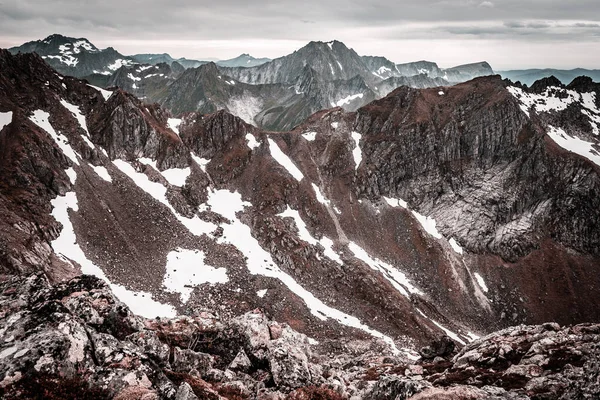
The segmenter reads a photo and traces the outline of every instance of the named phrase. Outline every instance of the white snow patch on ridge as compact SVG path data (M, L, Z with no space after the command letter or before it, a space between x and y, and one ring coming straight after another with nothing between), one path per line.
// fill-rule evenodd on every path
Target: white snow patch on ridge
M235 214L242 211L251 204L243 201L239 193L226 190L218 190L209 193L209 198L207 202L212 211L220 214L231 221L231 223L222 225L223 235L218 239L218 243L230 243L237 247L246 258L247 268L251 274L266 276L278 279L294 293L303 300L312 314L319 319L324 320L331 318L344 325L359 329L385 341L394 351L398 352L393 340L389 337L365 325L357 318L344 313L336 309L329 307L300 285L288 274L280 270L273 260L270 253L264 250L252 235L250 227L242 223Z
M450 245L456 253L461 254L463 254L463 250L462 247L458 244L454 238L449 239L449 241Z
M393 207L398 207L398 206L403 208L408 209L408 207L407 202L401 199L398 199L386 197L384 195L384 199L388 204L389 205Z
M167 122L167 124L168 128L172 130L174 132L179 135L179 127L182 121L181 119L175 118L169 118Z
M441 239L443 237L439 232L436 227L436 223L435 219L423 215L413 210L412 209L412 213L422 226L424 230L432 236L437 239Z
M600 165L600 153L597 149L593 147L594 143L585 141L576 137L569 136L562 128L557 128L550 125L547 133L549 137L561 147L569 151L584 157L591 161L597 165Z
M363 136L359 133L354 131L351 133L352 139L353 139L355 144L354 148L352 152L355 164L355 170L357 170L362 160L362 152L360 148L360 141L362 137Z
M271 153L274 159L288 171L297 181L301 181L304 177L302 173L295 165L292 161L279 147L276 142L269 138L268 141Z
M111 182L112 182L112 178L105 167L101 166L96 166L90 165L94 171L98 176L106 181Z
M228 283L227 273L225 268L215 268L205 263L205 256L203 251L199 250L190 250L179 248L167 254L167 261L166 270L163 281L163 285L169 292L176 293L180 293L181 302L187 302L193 290L193 286L198 286L204 283L214 284L219 283Z
M172 185L181 187L181 186L185 185L186 180L190 176L191 172L190 166L185 168L171 168L160 172L166 180Z
M313 132L315 131L311 132L307 132L302 134L302 135L307 141L311 142L315 140L317 132Z
M85 117L78 106L76 106L66 101L61 99L60 103L69 111L70 111L77 120L82 129L85 131L88 136L89 136L89 132L87 128L87 125ZM91 147L94 148L93 144Z
M439 328L445 332L447 336L448 336L457 342L463 345L463 346L467 344L457 335L457 334L446 328L434 320L426 316L420 309L416 309L424 318L428 319Z
M4 127L12 122L12 112L10 111L8 112L0 112L0 129L1 131Z
M105 101L108 100L113 93L112 91L109 91L93 85L88 84L87 86L88 86L100 92L103 97L104 97Z
M252 150L253 150L259 147L261 145L260 144L256 139L254 135L250 133L247 133L245 137L247 142L248 147Z
M406 297L410 297L409 293L421 295L424 293L410 283L409 279L407 278L405 274L398 270L393 266L369 255L365 250L353 242L350 242L348 246L349 250L353 253L355 257L361 260L374 270L380 272L400 293Z
M582 101L582 97L578 92L557 87L548 87L542 94L530 93L525 92L523 89L512 86L507 87L507 89L514 97L518 99L522 110L528 115L531 107L537 112L545 112L554 110L558 111L566 109L571 103ZM558 97L559 92L563 97Z
M483 291L487 293L488 292L488 288L484 280L480 274L476 272L474 274L477 282L480 287Z
M325 236L324 236L318 241L311 235L306 226L306 225L300 216L298 211L294 210L287 206L287 209L282 213L278 214L278 216L283 217L289 217L293 218L297 228L300 239L312 245L320 244L324 248L324 252L325 256L341 265L342 262L339 256L333 249L333 241Z
M336 106L340 107L346 104L348 104L352 101L358 98L362 98L363 96L363 94L361 92L360 94L356 94L348 96L336 102L332 102L332 106Z
M29 119L37 125L48 133L57 144L65 155L75 164L80 165L75 152L69 144L67 138L63 135L57 133L49 122L49 118L50 114L42 110L36 110L33 114Z

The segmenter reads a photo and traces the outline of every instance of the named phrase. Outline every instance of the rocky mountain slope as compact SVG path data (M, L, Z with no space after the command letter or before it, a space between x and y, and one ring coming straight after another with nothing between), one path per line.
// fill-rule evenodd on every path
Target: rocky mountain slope
M99 90L80 80L57 74L35 54L12 55L4 50L0 54L0 172L4 178L0 184L0 267L4 275L19 276L42 272L57 282L83 274L97 275L133 313L150 318L173 318L176 314L198 315L200 310L217 311L224 322L260 308L267 317L317 341L325 354L346 353L359 342L380 353L386 351L403 361L418 358L417 350L443 334L460 347L493 330L517 324L555 321L563 325L598 320L599 199L598 125L600 121L599 86L582 77L565 87L555 80L540 81L529 89L502 80L498 76L479 78L453 87L421 89L402 87L352 113L336 108L317 112L290 132L264 132L226 112L188 113L178 120L156 104L148 104L121 90ZM489 382L490 376L461 364L444 370L461 383ZM527 386L539 369L527 367L519 371L529 376L508 389L531 390ZM141 369L152 385L136 374L146 387L159 390L149 369ZM12 357L23 350L5 342L0 351ZM536 327L515 332L515 336L537 334ZM477 354L488 354L489 339Z

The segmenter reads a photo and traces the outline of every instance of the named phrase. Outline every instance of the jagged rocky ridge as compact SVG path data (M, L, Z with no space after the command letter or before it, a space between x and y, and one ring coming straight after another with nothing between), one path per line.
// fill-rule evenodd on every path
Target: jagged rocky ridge
M416 349L445 332L459 345L497 328L523 322L538 323L553 320L566 324L597 319L597 208L590 193L597 192L598 177L594 151L566 150L573 143L597 141L594 128L598 112L596 84L581 78L565 88L549 80L527 90L491 76L453 87L421 90L401 88L353 114L337 109L318 112L291 133L265 133L222 111L209 115L193 113L176 120L158 106L147 104L122 91L100 92L81 81L55 74L38 56L0 53L2 173L1 202L3 213L0 255L4 274L25 274L42 270L57 281L85 272L106 278L117 295L139 314L171 316L200 309L218 310L225 320L260 307L272 318L316 339L329 352L343 352L355 340L394 342L399 355L414 357ZM557 206L538 209L534 224L521 223L535 204L549 202ZM533 184L528 172L551 170L544 186ZM578 205L590 203L586 220L578 216ZM455 210L452 195L470 204ZM517 208L508 186L524 199ZM497 177L503 185L489 187L490 176Z

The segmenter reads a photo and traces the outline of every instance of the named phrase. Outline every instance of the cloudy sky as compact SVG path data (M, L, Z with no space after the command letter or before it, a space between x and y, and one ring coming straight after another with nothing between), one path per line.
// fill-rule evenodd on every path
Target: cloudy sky
M331 0L279 1L215 0L102 0L0 0L0 47L9 47L57 33L77 37L85 37L100 48L111 46L124 54L167 52L174 56L201 59L227 59L246 51L256 57L278 57L296 50L311 40L339 39L362 55L382 55L398 63L424 59L434 61L443 67L486 60L497 70L516 68L546 67L561 68L600 68L600 0Z

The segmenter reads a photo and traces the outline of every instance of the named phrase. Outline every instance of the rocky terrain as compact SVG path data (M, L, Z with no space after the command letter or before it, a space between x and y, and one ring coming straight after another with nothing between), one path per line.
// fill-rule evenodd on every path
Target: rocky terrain
M42 274L18 278L4 278L0 284L0 335L3 345L0 354L0 393L4 399L38 398L53 399L77 398L106 399L379 399L557 399L592 398L600 395L598 359L600 355L600 325L581 325L565 328L553 323L536 326L519 326L494 333L472 343L456 352L452 341L446 337L421 350L423 357L417 362L386 352L385 346L367 341L356 341L346 344L341 355L339 348L330 348L336 343L319 343L283 324L270 320L258 309L228 320L206 311L171 319L144 319L136 316L114 296L104 282L92 276L80 277L52 286Z
M540 80L529 88L491 75L453 86L419 89L403 86L351 113L337 107L316 112L289 132L266 132L225 111L188 112L176 118L158 104L147 103L120 89L104 90L56 72L36 54L15 55L0 49L0 201L0 270L3 275L0 361L5 397L41 393L66 376L73 390L89 390L88 396L132 398L191 398L190 390L197 396L323 398L581 398L597 396L596 325L576 325L598 320L599 176L598 130L600 85L582 76L566 86L555 79ZM159 333L191 324L193 333ZM253 333L234 333L240 323Z

